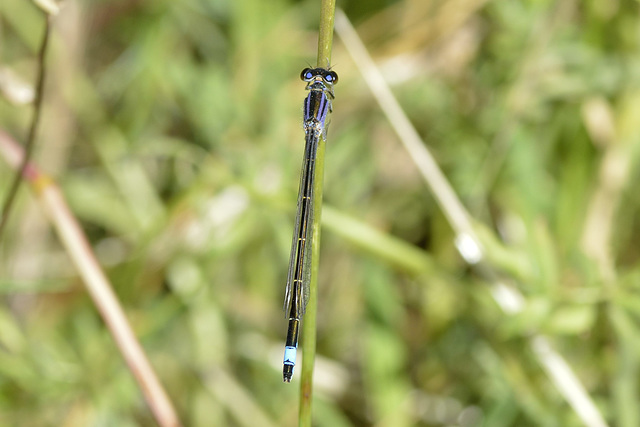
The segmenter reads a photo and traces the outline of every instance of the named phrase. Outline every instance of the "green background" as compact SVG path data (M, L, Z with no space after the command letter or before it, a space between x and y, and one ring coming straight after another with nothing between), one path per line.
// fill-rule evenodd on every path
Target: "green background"
M523 313L506 315L492 298L486 275L468 267L455 250L455 234L372 96L339 37L335 37L332 64L339 77L326 150L322 246L320 260L314 426L583 426L543 369L528 343L534 333L545 334L568 362L611 426L639 426L640 305L638 159L640 136L640 15L637 1L556 1L412 0L340 2L406 112L490 244L489 267L525 295ZM316 62L319 2L191 0L66 1L54 23L36 162L58 182L87 235L154 367L186 426L296 426L299 383L282 384L281 367L286 325L282 306L303 148L301 69ZM151 426L156 424L73 266L31 193L24 187L0 248L0 424L10 426ZM44 16L29 0L0 1L0 69L31 85ZM0 127L23 142L31 116L31 107L0 97ZM5 163L0 163L0 195L4 196L12 175Z

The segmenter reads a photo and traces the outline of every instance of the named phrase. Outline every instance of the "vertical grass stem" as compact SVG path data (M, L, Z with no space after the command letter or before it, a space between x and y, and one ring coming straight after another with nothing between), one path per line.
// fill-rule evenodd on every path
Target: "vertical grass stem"
M303 323L303 360L301 372L301 387L299 413L299 426L310 427L312 423L312 400L313 376L316 346L317 285L318 279L320 239L320 228L322 208L325 147L326 143L326 134L323 133L317 150L316 163L316 173L314 191L316 202L314 206L313 240L310 287L310 296ZM318 44L317 67L330 68L335 9L335 0L322 0Z

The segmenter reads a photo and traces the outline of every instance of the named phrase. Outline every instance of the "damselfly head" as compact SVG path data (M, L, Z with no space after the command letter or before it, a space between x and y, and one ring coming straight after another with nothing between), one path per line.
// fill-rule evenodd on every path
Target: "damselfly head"
M306 68L302 70L300 77L302 81L310 82L313 80L317 80L318 77L320 77L324 83L333 85L337 83L338 79L337 73L323 68Z

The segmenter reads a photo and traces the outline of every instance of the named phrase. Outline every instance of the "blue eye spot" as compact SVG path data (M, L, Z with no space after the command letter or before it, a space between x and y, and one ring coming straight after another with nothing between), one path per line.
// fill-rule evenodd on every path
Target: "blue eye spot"
M304 68L306 69L303 69L300 75L300 78L305 81L311 80L313 77L313 70L309 68Z
M325 78L325 80L329 82L333 81L333 77L331 75L327 75Z

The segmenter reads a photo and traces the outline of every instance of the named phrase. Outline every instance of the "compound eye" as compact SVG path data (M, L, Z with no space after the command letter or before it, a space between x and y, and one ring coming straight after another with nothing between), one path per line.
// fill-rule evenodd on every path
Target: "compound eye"
M306 81L308 81L312 79L313 77L313 70L309 68L304 68L306 69L303 69L300 76L301 80Z
M329 83L333 83L333 84L337 83L338 79L338 76L336 72L330 71L324 76L324 80Z

